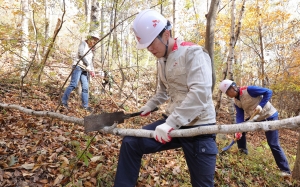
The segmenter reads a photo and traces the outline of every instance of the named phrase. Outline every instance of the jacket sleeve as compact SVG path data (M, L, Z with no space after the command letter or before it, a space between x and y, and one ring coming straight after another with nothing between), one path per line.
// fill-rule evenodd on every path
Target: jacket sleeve
M186 50L185 57L186 68L185 70L186 72L188 93L179 106L174 109L170 116L166 120L167 124L172 126L173 128L177 129L181 126L187 125L192 121L200 116L202 118L209 117L205 115L212 115L206 110L214 110L214 106L212 102L212 77L211 60L208 54L204 53L201 47L197 46L198 47L191 47Z
M89 48L86 42L84 41L82 41L79 46L78 53L79 59L83 58L82 59L83 63L87 68L88 71L94 71L93 63L92 63L91 59L87 58L86 52L87 54L88 50L90 53L91 51L91 50L89 51Z
M163 104L164 102L168 100L168 98L169 98L167 94L165 85L164 85L160 79L160 77L158 82L159 82L157 90L155 95L151 97L151 99L146 103L147 107L148 105L152 110L159 105Z
M272 96L272 90L269 90L271 89L255 86L248 86L247 90L250 96L253 97L257 97L262 95L263 97L259 104L262 108L263 108L270 99Z
M244 122L244 111L241 107L240 109L237 105L234 105L236 109L236 123L240 123Z

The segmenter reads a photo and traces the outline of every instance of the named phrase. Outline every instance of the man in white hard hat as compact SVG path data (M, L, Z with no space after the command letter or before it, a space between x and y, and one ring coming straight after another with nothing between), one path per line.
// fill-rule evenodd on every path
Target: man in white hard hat
M254 113L258 114L253 118L256 121L265 121L278 120L278 112L269 101L272 96L272 90L265 88L257 86L249 86L237 87L236 83L231 80L226 79L221 82L218 88L229 97L234 98L235 102L236 114L236 122L241 123L245 121L245 113L250 116ZM266 131L265 134L269 145L277 165L281 171L279 175L285 176L289 176L291 172L289 166L289 165L283 150L280 145L279 140L278 130L274 130L270 131ZM248 151L246 145L246 134L244 131L241 136L240 133L236 133L235 136L241 138L237 142L239 150L243 153L248 154Z
M71 80L69 85L66 89L62 97L62 105L66 108L68 108L68 100L71 93L77 86L80 80L82 87L82 93L81 97L82 101L82 107L86 110L91 112L92 110L88 103L89 95L88 91L89 89L89 76L95 77L93 76L95 76L93 64L93 54L94 48L91 48L98 42L99 38L99 34L97 32L93 32L89 34L88 38L80 43L78 50L78 55L76 59L74 60L72 68L73 68L73 71L71 76ZM77 60L81 59L79 62Z
M143 129L154 130L154 138L133 137L129 136L123 138L114 185L116 187L134 187L137 181L143 155L170 149L182 148L186 159L189 170L191 183L192 187L213 187L216 161L216 155L218 151L215 139L215 134L209 134L190 137L171 138L169 134L173 129L183 129L196 128L200 126L215 125L216 121L215 116L215 111L212 96L212 77L211 60L209 56L202 47L189 42L184 42L179 39L171 37L171 25L167 19L157 12L151 9L147 9L140 12L136 17L133 23L133 31L136 37L138 49L146 49L154 55L158 60L159 87L156 93L139 111L143 111L141 115L146 116L154 109L168 100L168 105L166 109L166 117L151 124L144 126Z

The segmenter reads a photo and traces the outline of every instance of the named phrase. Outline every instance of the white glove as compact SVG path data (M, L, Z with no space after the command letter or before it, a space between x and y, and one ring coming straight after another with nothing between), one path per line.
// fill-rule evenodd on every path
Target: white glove
M150 114L151 110L152 109L148 106L146 105L142 107L141 106L140 111L142 111L141 116L146 116Z
M257 120L260 116L261 115L255 115L253 118L248 120L247 122L256 122Z
M262 111L262 107L260 105L256 105L258 106L254 109L254 113L258 114Z
M163 123L163 124L157 126L154 133L154 139L159 142L165 144L166 142L170 142L172 138L169 135L169 134L173 129L174 131L173 127L169 126L167 123Z

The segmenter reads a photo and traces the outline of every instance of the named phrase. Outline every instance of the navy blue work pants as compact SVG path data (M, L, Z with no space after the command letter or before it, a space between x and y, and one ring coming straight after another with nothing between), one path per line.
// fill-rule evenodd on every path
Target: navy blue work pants
M265 133L268 144L271 150L276 163L278 167L281 171L289 173L291 172L289 166L288 161L283 150L280 145L279 141L279 137L278 130L273 130L271 131L266 131ZM243 149L247 150L246 143L246 134L247 133L243 132L243 135L240 140L237 141L238 147L239 149ZM274 120L278 120L278 116L276 116L270 119L269 117L268 121Z
M188 137L174 138L169 142L165 144L158 142L152 138L135 137L129 136L124 137L121 146L116 175L114 185L114 187L134 187L137 183L137 181L141 165L141 161L143 154L155 153L156 152L182 147L186 160L189 169L190 175L191 183L193 187L214 187L214 177L216 161L216 155L218 151L214 135L198 135L200 136ZM155 130L156 126L164 123L165 119L154 122L154 123L143 127L143 129L150 130Z

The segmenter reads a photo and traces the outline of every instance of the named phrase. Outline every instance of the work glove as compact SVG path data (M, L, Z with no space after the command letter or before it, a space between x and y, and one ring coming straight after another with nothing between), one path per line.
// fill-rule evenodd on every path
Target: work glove
M253 112L257 114L258 114L262 111L262 107L259 105L257 105L257 106L254 110Z
M242 133L238 132L236 134L235 132L235 136L234 134L236 140L240 140L242 136Z
M248 120L247 122L256 122L257 120L260 116L261 115L255 115L253 118Z
M143 112L139 115L143 116L146 116L150 114L151 112L151 108L148 106L146 105L142 107L141 106L140 111L141 111Z
M173 129L174 131L173 127L169 126L167 123L163 123L163 124L157 126L154 133L154 139L159 142L165 144L166 142L170 142L172 138L169 135L169 134Z

